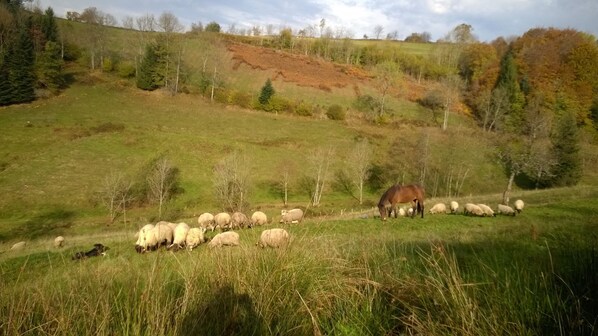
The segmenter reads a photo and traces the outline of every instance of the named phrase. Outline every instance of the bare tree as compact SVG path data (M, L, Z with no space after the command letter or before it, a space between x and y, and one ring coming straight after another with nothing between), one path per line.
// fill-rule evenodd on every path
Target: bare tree
M130 191L132 184L132 182L126 180L121 173L112 172L105 177L102 186L101 197L103 204L107 207L109 214L109 223L112 224L121 211L125 217L126 215L126 206L130 199ZM124 220L126 221L126 216Z
M450 75L443 79L441 85L441 90L443 98L443 102L444 112L443 119L442 130L446 130L448 127L448 122L449 114L451 106L455 102L459 100L462 86L463 86L462 81L459 76L455 75Z
M375 70L376 76L376 85L380 91L381 95L382 95L380 103L379 116L382 116L385 112L386 98L390 91L390 89L398 83L400 79L401 73L399 66L396 62L391 61L387 61L377 65Z
M357 143L350 155L347 164L350 176L358 191L359 195L358 197L360 206L363 203L363 194L364 184L367 179L371 165L370 159L371 155L371 147L368 141L365 139Z
M382 34L384 30L384 27L381 25L376 25L374 28L374 37L375 35L376 39L380 39L380 37Z
M331 147L327 149L320 148L315 150L308 158L308 167L309 171L307 172L308 176L314 185L313 186L313 193L311 196L311 202L313 206L319 206L320 204L324 189L329 179L329 168L334 151Z
M235 152L226 157L214 167L214 188L216 199L221 205L224 210L229 211L242 211L248 207L248 197L250 186L250 168L245 157Z
M159 204L159 218L162 219L162 210L165 202L169 200L176 185L176 179L178 170L174 167L166 157L160 157L155 163L147 177L147 181L151 199Z

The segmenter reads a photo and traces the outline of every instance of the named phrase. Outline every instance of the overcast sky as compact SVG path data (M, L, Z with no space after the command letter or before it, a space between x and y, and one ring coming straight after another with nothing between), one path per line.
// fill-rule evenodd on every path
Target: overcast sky
M34 0L42 8L52 7L57 17L64 17L67 10L80 12L87 7L94 7L115 17L120 22L124 16L137 17L146 14L152 14L157 18L163 12L172 12L188 30L192 23L201 22L204 26L211 21L218 22L225 32L233 23L237 29L271 24L277 29L282 26L293 28L294 32L309 25L319 25L321 19L325 19L326 27L351 32L353 37L360 38L365 34L374 37L374 26L381 25L384 29L382 36L397 30L400 40L414 32L430 32L433 40L444 37L448 32L461 23L471 24L474 34L482 41L490 41L498 37L520 36L531 28L542 27L572 28L598 36L598 0L386 0L262 0L103 0L99 1L83 0Z

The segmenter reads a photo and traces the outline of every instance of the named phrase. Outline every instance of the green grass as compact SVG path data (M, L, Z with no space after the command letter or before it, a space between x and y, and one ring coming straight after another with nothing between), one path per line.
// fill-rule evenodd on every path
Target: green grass
M542 192L534 196L537 203L529 203L523 213L515 217L476 218L459 215L430 215L422 219L400 219L383 222L373 219L309 219L300 224L284 226L292 235L292 243L287 250L259 249L254 245L262 228L241 230L241 247L216 250L201 246L192 252L156 252L138 256L133 249L134 236L131 231L98 235L68 236L63 251L50 248L48 242L31 243L25 251L3 253L0 257L0 272L3 282L0 292L0 331L4 334L80 334L93 330L94 334L187 335L195 334L376 335L382 334L469 335L495 334L512 335L574 334L590 336L597 326L596 281L597 262L598 192L595 187ZM76 251L85 250L98 241L111 247L107 256L74 262L69 257ZM584 194L576 200L560 201L559 194Z

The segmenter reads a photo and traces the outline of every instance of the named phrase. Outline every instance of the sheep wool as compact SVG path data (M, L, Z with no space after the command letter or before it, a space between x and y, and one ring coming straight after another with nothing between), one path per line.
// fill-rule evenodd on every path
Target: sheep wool
M436 203L429 211L429 213L433 214L446 213L446 205L443 203Z
M65 240L63 236L57 236L54 240L54 247L56 248L60 248L64 246L64 242Z
M255 244L262 248L266 247L277 248L282 247L286 247L290 241L290 237L287 231L281 228L276 228L263 231L257 244Z
M205 241L204 233L205 229L201 228L191 228L188 233L186 238L186 242L185 242L188 249L192 251L193 249Z
M494 211L488 206L484 204L477 204L478 207L483 211L484 215L485 216L494 217L495 215Z
M450 204L450 210L452 214L453 212L453 214L457 212L459 207L459 206L458 202L455 201L451 201Z
M476 205L471 203L468 203L464 205L464 214L469 215L480 216L484 216L484 212L483 211L480 207Z
M515 201L514 205L514 209L519 213L523 210L524 206L524 202L520 199L519 199Z
M210 213L206 212L207 213L202 213L198 218L198 224L200 228L211 229L209 230L214 231L214 217L215 216Z
M220 229L221 231L230 229L231 219L231 218L230 214L223 212L215 215L214 218L215 227Z
M252 214L251 219L251 223L252 227L255 226L259 226L267 224L268 219L266 214L263 212L259 211L256 211Z
M296 208L291 210L290 210L283 214L280 223L286 223L284 224L293 223L297 223L301 221L303 217L303 210L299 209L300 208Z
M505 215L508 215L515 216L516 214L515 210L509 206L501 204L498 204L497 211L497 213Z
M239 238L239 234L233 231L226 231L228 232L223 232L218 234L212 238L208 245L210 248L226 246L238 246L239 244L240 239Z

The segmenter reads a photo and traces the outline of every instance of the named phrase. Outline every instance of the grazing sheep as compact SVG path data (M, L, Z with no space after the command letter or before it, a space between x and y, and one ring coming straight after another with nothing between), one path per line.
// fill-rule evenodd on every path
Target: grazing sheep
M405 217L406 216L406 212L404 208L402 208L402 207L398 209L398 215L402 217Z
M205 240L204 234L205 230L204 228L191 228L188 233L186 239L186 245L188 249L192 251L192 250L200 244L206 241Z
M137 240L135 246L135 250L139 253L141 253L145 251L146 244L146 240L148 232L154 228L154 224L147 224L141 228L136 235L138 239Z
M408 207L410 208L407 208L407 216L412 216L414 212L414 209L412 207Z
M515 210L509 206L501 204L498 204L497 213L499 214L515 216L516 214Z
M483 212L485 216L487 216L494 217L495 215L494 211L488 206L484 204L477 204L477 205Z
M272 229L266 230L262 232L259 241L255 244L263 248L266 247L278 248L281 247L285 247L289 244L290 237L287 231L281 228L276 228Z
M464 205L464 213L465 215L484 216L484 212L480 207L476 205L471 203L468 203Z
M433 214L446 213L446 205L443 203L436 203L429 211L429 213Z
M174 232L172 228L172 223L168 223L164 224L163 222L158 222L160 223L157 223L152 231L154 232L156 239L157 243L157 247L164 245L168 246L168 244L171 244L173 240Z
M167 247L167 249L171 249L171 248L175 247L175 251L184 247L186 242L187 236L190 230L190 228L186 223L182 222L175 227L173 234L173 239L172 244Z
M226 246L238 246L239 244L239 234L233 231L226 231L228 232L223 232L218 234L212 238L208 245L210 248Z
M264 212L258 211L256 211L252 214L251 219L251 226L259 226L267 224L268 219L266 214Z
M206 212L207 213L202 213L198 218L198 225L202 228L209 229L214 232L214 217L215 216L210 213Z
M524 202L520 199L519 199L515 201L514 206L514 210L518 212L519 213L523 210L524 206Z
M282 219L281 217L280 223L286 223L284 224L293 223L297 223L301 221L303 217L303 210L299 209L300 208L296 208L287 211L282 214Z
M230 229L231 219L231 218L230 214L223 212L215 215L214 218L215 228L219 228L222 232L223 231Z
M234 212L231 217L231 228L233 229L244 228L251 225L249 220L247 216L243 213L239 212Z
M14 244L13 244L10 250L20 250L24 248L26 244L26 242L25 241L21 241Z
M54 239L54 247L56 248L60 248L64 246L64 242L65 240L63 236L59 236Z
M451 201L450 204L450 209L451 213L455 214L456 213L457 213L459 206L458 202L455 201Z

